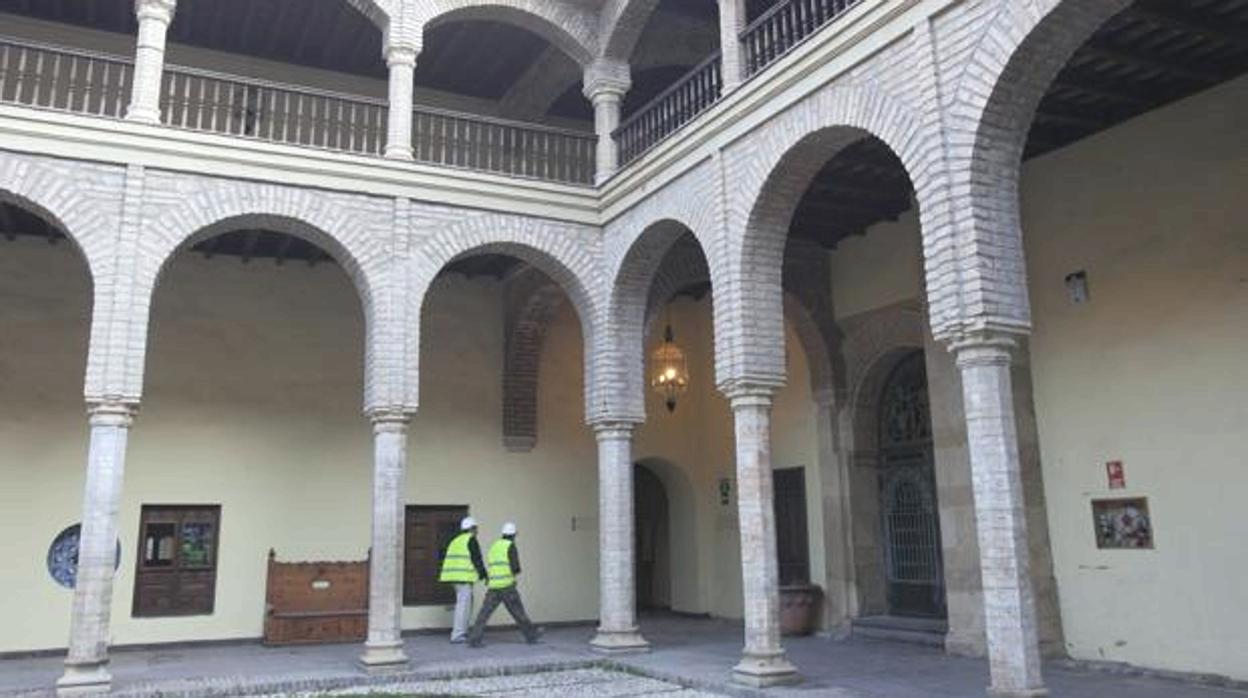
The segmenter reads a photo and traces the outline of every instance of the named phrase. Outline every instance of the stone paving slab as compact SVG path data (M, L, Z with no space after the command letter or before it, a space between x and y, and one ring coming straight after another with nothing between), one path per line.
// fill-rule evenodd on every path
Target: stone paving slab
M252 643L113 652L114 698L215 698L239 695L317 693L359 687L375 689L398 682L416 683L564 672L608 670L672 685L670 696L726 695L747 698L960 698L984 696L988 680L987 661L950 656L935 648L869 639L785 638L786 651L805 679L801 685L760 691L731 684L729 675L741 652L742 628L732 622L659 616L642 618L642 629L654 648L650 653L607 657L592 652L587 644L595 631L591 625L550 629L541 645L527 646L513 629L490 632L488 647L478 652L448 643L445 635L420 635L404 638L411 667L399 675L365 676L357 667L360 645L331 645L271 648ZM1045 680L1054 698L1248 698L1248 692L1132 672L1093 671L1078 664L1056 662L1045 664ZM52 687L63 669L60 657L0 660L0 696L53 696ZM517 683L513 688L534 695L551 695L553 685L525 689ZM621 680L625 696L629 686L647 687L646 683Z
M404 681L381 685L362 686L320 693L314 692L267 694L258 698L314 698L321 696L400 695L469 696L487 698L538 698L543 697L574 698L627 698L659 695L663 698L722 698L723 694L689 689L677 684L607 669L579 669L504 676L427 681Z

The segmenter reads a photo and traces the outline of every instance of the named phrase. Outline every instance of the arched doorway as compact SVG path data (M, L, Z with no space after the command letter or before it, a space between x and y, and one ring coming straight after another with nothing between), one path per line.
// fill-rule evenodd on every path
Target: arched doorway
M879 399L879 490L888 614L896 616L943 618L946 614L938 509L936 495L933 442L924 353L918 350L902 358L884 383Z
M672 606L669 502L666 490L659 476L640 462L634 466L634 505L636 552L635 558L636 572L637 607L641 611L670 610Z

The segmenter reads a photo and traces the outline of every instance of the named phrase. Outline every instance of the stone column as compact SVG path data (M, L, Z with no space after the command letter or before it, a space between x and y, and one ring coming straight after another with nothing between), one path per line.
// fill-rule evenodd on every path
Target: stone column
M639 632L636 616L634 489L634 466L631 453L631 441L634 423L621 421L595 424L599 455L600 623L591 645L596 650L609 653L639 652L648 650L649 645Z
M816 408L816 424L822 489L821 496L824 526L825 572L823 630L834 637L847 637L854 609L851 522L848 491L849 483L845 457L839 446L839 425L838 402L835 389L828 388L816 391L813 395Z
M377 672L404 668L407 663L401 635L403 540L405 505L406 440L410 414L397 408L370 412L374 435L373 510L370 568L368 635L360 662L366 671Z
M746 66L744 50L740 35L747 25L746 0L718 0L720 28L721 62L721 77L724 94L730 93L745 80Z
M1030 575L1027 531L1011 380L1011 352L1014 342L1007 336L984 334L953 343L957 364L961 372L983 584L986 629L991 678L990 695L1017 698L1048 695L1042 680L1034 597Z
M585 69L583 94L593 103L597 141L595 182L602 185L619 167L619 149L613 134L620 124L621 107L624 96L631 86L629 67L625 62L598 60Z
M160 98L168 27L172 22L176 7L176 0L135 0L135 8L138 24L138 33L130 104L125 117L129 120L153 124L160 123Z
M138 406L120 402L97 402L88 405L90 434L76 581L73 598L70 639L64 674L56 683L59 694L108 692L111 681L109 670L110 617L117 546L118 517L123 483L127 437Z
M386 59L389 70L387 140L384 152L385 158L412 161L413 157L412 137L414 76L416 59L419 52L416 47L401 45L391 45L386 50Z
M797 682L800 678L795 667L787 660L780 638L780 600L772 466L770 454L770 422L774 388L737 386L728 393L734 416L740 539L745 621L745 644L743 658L733 670L735 680L755 688Z

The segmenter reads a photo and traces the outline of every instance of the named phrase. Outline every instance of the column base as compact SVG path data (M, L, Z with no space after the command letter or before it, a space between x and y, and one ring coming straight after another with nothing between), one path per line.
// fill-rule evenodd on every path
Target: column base
M592 649L597 652L607 654L623 654L644 653L650 651L650 644L646 641L637 628L619 631L608 631L600 629L590 643Z
M410 162L415 160L413 150L409 147L393 147L387 146L383 152L383 157L387 159L406 161Z
M107 668L108 660L100 662L66 664L64 674L56 681L56 695L61 696L97 695L109 693L111 688L111 675Z
M793 685L801 682L802 678L795 666L788 661L783 651L770 654L759 654L747 652L742 659L733 669L733 682L755 688L765 688L774 686Z
M403 642L393 643L366 643L364 651L358 661L358 665L368 674L382 674L402 671L408 669L408 659L403 650Z
M151 125L161 125L161 115L159 111L152 111L137 109L131 109L126 113L125 118L126 121Z
M1043 698L1049 696L1049 692L1047 688L1020 689L997 689L991 687L987 689L987 695L991 698Z

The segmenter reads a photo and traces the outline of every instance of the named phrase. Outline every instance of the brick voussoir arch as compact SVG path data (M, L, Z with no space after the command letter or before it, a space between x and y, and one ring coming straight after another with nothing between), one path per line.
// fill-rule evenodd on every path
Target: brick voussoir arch
M1131 0L1034 0L1027 3L1001 0L970 57L955 93L955 104L946 127L949 163L968 163L949 172L952 190L967 193L938 224L945 228L933 234L958 241L955 267L959 278L962 310L956 331L942 331L940 340L957 339L956 335L977 332L1027 333L1030 329L1030 314L1023 256L1019 194L1022 154L1039 102L1070 56L1108 19L1128 6Z
M594 406L599 403L594 358L598 353L602 278L600 261L601 237L598 228L504 214L482 214L468 217L443 227L419 242L406 264L406 315L410 320L407 372L408 385L419 386L420 320L425 301L435 278L448 264L458 259L478 254L501 254L519 259L537 268L558 285L576 310L585 346L584 386L587 421L596 413ZM413 388L412 400L417 399Z
M611 403L605 407L606 413L636 421L644 421L644 366L645 312L657 274L669 249L683 234L692 234L711 271L711 282L717 293L724 280L722 229L719 186L715 166L707 161L650 196L608 224L605 242L606 278L610 280L606 321L603 326L605 350L600 360L603 382L613 386L610 393ZM717 295L713 294L714 330L716 338L716 358L721 354L718 344L724 334L720 322L723 317Z
M411 9L425 28L444 22L462 20L488 20L504 22L526 29L549 41L582 66L588 65L597 54L597 15L588 8L568 0L417 0Z
M120 284L116 283L116 236L120 221L122 170L102 166L65 163L16 154L0 152L0 200L20 206L38 215L65 234L80 254L91 280L92 292L91 324L84 383L84 396L88 401L99 402L111 400L137 403L138 395L129 389L124 380L125 343L109 341L116 328L115 318L126 311L124 299L118 298ZM83 181L96 181L109 176L116 177L115 186L92 188L82 186ZM85 176L84 169L98 170L90 176Z
M599 27L599 40L602 57L610 60L628 61L645 27L658 4L658 0L609 0L603 5Z
M345 0L347 4L361 13L380 29L384 30L388 28L391 18L394 14L394 4L405 0Z
M734 330L722 343L727 347L721 381L778 386L785 382L782 312L782 265L790 220L805 190L821 167L844 147L861 138L872 135L886 144L898 157L913 181L936 149L929 146L941 135L922 130L921 121L908 106L875 86L852 86L827 87L796 105L730 148L726 155L728 175L728 256L731 269L726 286L728 322L719 325Z
M380 338L397 331L384 303L376 302L385 297L389 272L384 243L390 230L386 204L311 190L233 182L210 185L159 210L146 219L140 239L134 274L136 312L143 322L135 322L132 345L146 347L148 316L155 290L171 259L180 251L218 234L241 229L261 229L293 235L320 247L338 263L351 280L359 296L366 324L364 406L368 409L401 399L391 395L395 378L392 372L401 366L401 359L388 355L388 348L396 343ZM141 390L144 352L137 353L130 373L136 390Z

